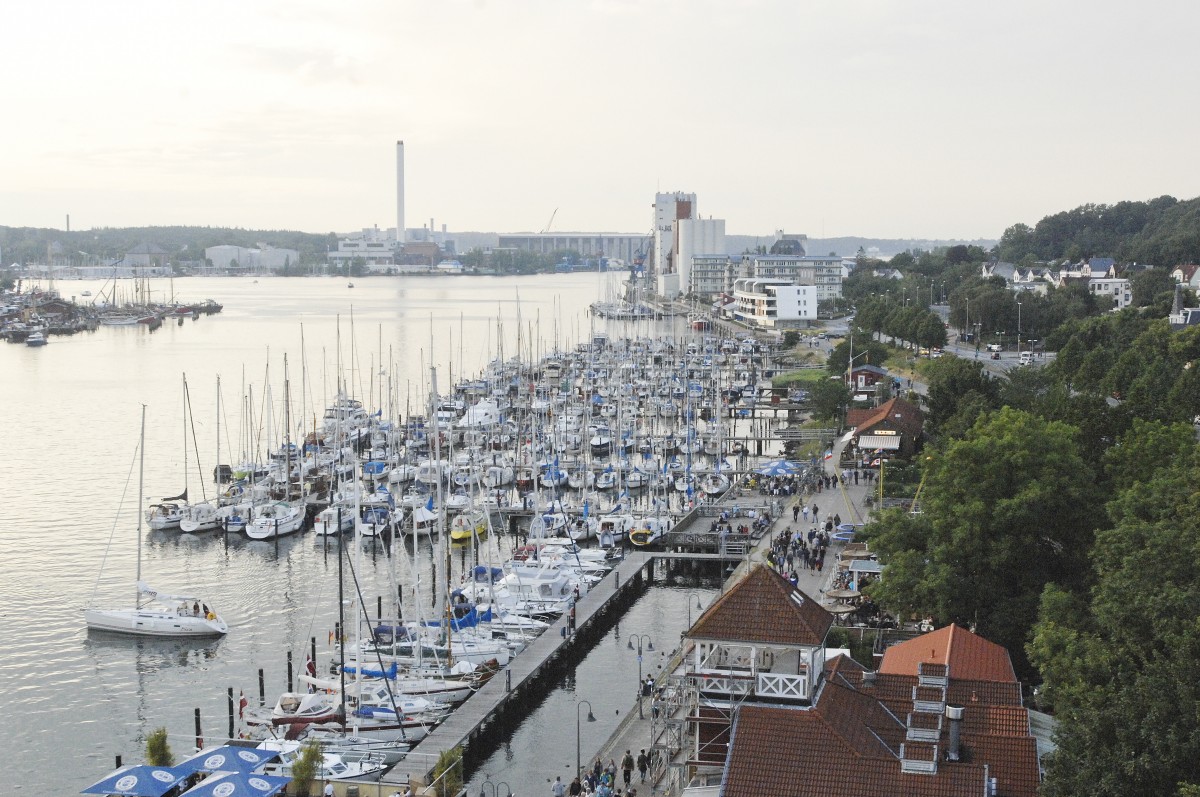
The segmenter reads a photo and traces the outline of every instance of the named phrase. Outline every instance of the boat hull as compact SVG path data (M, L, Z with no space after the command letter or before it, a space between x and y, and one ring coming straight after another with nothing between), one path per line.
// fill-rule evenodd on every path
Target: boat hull
M198 617L182 615L167 611L139 610L110 610L88 609L85 613L85 621L89 630L93 630L140 636L182 638L215 637L225 635L229 629L221 619L209 620L202 616Z

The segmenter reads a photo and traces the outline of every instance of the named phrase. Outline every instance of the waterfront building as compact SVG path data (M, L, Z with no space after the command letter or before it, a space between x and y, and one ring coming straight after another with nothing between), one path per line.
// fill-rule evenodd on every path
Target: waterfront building
M848 797L975 795L1035 797L1041 782L1037 742L1007 650L954 624L887 648L876 672L841 654L826 659L825 643L833 616L816 601L768 567L759 564L708 608L686 636L685 676L693 694L693 744L686 764L694 784L719 779L721 797L813 797L836 794ZM710 785L685 788L684 797L715 794Z
M651 256L651 263L655 292L663 298L672 299L680 295L687 285L681 281L680 267L677 258L679 250L679 220L698 218L696 194L680 192L656 193L653 207L654 241Z
M347 268L356 262L361 263L366 270L372 273L388 273L389 269L394 270L397 241L394 229L381 231L376 227L362 229L359 233L339 239L337 248L328 253L328 261L331 266L337 268Z
M727 257L725 239L725 219L710 219L689 218L676 221L677 252L675 254L675 261L678 267L680 289L681 293L699 294L696 283L695 261L699 258L712 257ZM724 285L709 293L724 291Z
M496 249L513 249L545 255L566 251L573 251L586 258L608 258L630 263L644 255L648 236L644 234L566 232L562 233L535 233L501 234Z
M219 245L205 248L205 272L239 274L283 271L299 266L299 254L298 250L272 247L263 243L256 247L245 247L234 245Z
M842 294L843 268L840 256L824 256L765 254L749 254L742 257L742 276L785 281L794 285L814 286L817 302L840 298Z
M733 290L734 305L732 312L734 319L749 325L766 329L782 329L806 326L817 318L818 295L816 286L793 284L790 280L779 279L741 278L734 281Z
M740 259L723 254L699 254L691 256L690 293L699 298L712 300L732 290L733 282L739 272Z

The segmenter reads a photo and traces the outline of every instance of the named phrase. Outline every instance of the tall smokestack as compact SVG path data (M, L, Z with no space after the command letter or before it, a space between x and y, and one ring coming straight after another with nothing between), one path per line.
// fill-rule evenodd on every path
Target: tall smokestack
M404 144L403 140L397 140L396 164L397 172L397 222L396 233L398 245L403 245L405 241L405 194L404 171Z

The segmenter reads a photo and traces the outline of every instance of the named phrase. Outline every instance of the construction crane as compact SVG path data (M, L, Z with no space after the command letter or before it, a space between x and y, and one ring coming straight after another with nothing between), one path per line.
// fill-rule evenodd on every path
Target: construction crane
M543 229L538 234L544 234L549 232L555 218L558 208L555 208L551 215L549 220Z

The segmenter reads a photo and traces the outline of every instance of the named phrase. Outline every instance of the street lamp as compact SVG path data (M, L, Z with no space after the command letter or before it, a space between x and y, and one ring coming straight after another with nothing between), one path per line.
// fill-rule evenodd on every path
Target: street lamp
M1017 341L1017 353L1019 359L1020 353L1020 347L1021 343L1020 339L1021 331L1021 308L1022 304L1018 299L1016 303L1018 307L1018 318Z
M588 700L581 700L577 702L577 723L576 728L577 732L576 757L576 777L581 771L580 742L580 719L579 708L586 704L588 708L587 722L596 722L593 712L592 706Z
M649 634L631 634L627 641L627 649L634 650L633 640L637 639L638 683L637 698L639 713L639 719L644 719L642 700L642 686L643 640L646 644L646 649L651 652L655 651Z
M700 593L696 592L689 592L688 595L688 614L688 630L691 630L691 599L696 598L696 609L703 609L704 605L700 603Z

